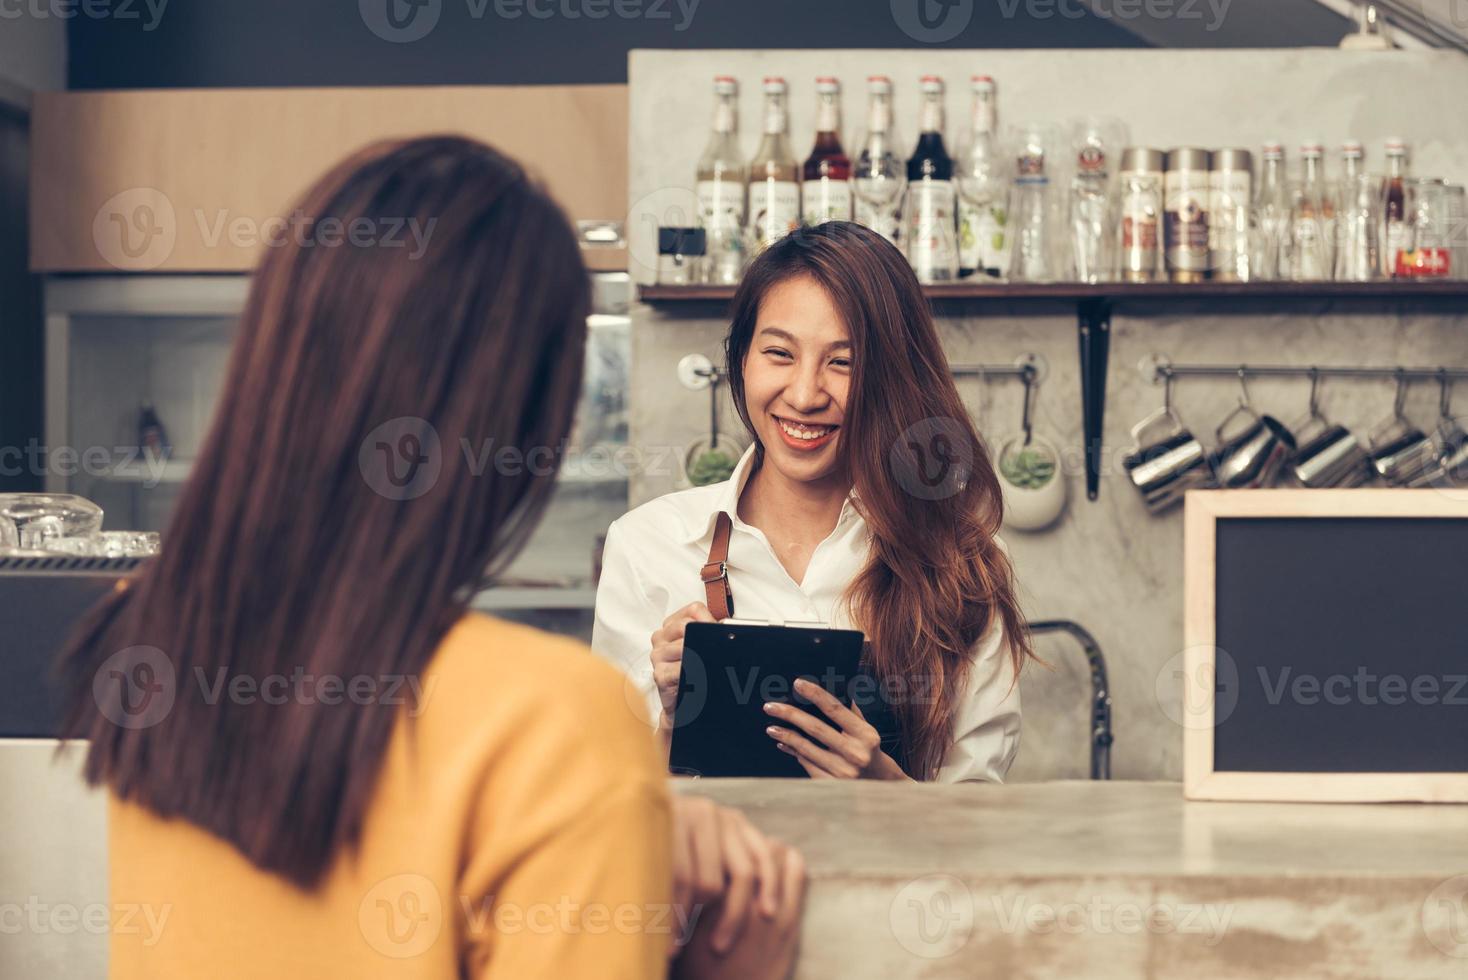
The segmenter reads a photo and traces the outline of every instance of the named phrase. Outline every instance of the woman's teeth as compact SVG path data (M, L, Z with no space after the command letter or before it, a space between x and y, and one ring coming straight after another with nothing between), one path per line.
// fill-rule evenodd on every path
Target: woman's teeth
M823 437L833 430L834 426L812 426L801 423L794 423L783 420L778 420L783 431L793 438L804 440L815 440Z

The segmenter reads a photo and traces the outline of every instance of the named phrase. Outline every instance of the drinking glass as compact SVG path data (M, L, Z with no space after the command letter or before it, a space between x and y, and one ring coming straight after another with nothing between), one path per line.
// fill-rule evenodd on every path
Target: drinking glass
M1446 194L1446 212L1447 234L1450 249L1451 277L1459 280L1468 279L1468 205L1465 205L1465 186L1448 182L1445 186Z

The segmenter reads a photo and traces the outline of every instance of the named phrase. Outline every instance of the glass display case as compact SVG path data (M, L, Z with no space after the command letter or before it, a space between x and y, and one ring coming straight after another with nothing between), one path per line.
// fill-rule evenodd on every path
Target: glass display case
M249 285L248 275L52 277L46 284L46 444L33 452L48 491L80 494L104 509L106 529L163 530L208 429ZM477 597L475 607L504 614L517 610L558 610L553 627L577 634L589 633L589 611L594 600L594 565L606 527L626 510L629 477L622 462L627 444L627 395L630 339L627 311L630 289L626 273L595 273L593 277L594 313L589 319L584 380L575 427L565 449L563 468L549 509L528 545L496 586ZM157 458L142 447L161 438L170 448L166 459Z

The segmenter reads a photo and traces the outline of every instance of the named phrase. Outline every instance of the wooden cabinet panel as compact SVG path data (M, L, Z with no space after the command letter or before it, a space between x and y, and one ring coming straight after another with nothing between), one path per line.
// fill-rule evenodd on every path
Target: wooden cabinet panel
M374 140L452 132L481 139L517 158L542 179L574 220L624 220L627 208L627 87L607 86L424 87L369 89L242 89L37 93L33 106L30 228L31 266L34 271L246 271L253 266L266 236L307 186L342 157ZM593 268L626 268L623 250L587 251Z

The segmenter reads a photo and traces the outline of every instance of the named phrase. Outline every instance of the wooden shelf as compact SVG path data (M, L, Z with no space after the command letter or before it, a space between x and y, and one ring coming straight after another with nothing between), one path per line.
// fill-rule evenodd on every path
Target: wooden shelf
M1207 282L1192 284L1158 283L1004 283L964 281L924 286L924 293L933 300L1010 301L1052 301L1056 302L1154 300L1275 299L1287 300L1381 300L1454 299L1468 301L1468 281L1442 280L1343 282ZM640 285L639 300L653 305L701 302L731 301L737 287L713 285Z
M1110 319L1113 309L1122 304L1238 303L1240 311L1274 304L1293 307L1314 302L1337 302L1356 305L1361 312L1380 311L1380 304L1417 303L1468 315L1468 281L1440 280L1390 280L1374 282L1206 282L1191 284L1157 283L1008 283L966 280L923 287L929 300L947 305L992 304L1074 305L1078 329L1087 497L1093 501L1098 498L1109 351ZM708 316L707 304L730 302L737 287L705 285L672 286L641 285L639 291L640 301L673 311L682 303L694 316L697 304L705 304L696 314Z

